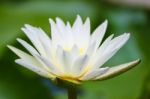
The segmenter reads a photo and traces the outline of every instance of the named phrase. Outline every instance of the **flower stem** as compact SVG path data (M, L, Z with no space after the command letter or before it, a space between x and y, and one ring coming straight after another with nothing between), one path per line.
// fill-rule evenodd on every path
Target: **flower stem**
M77 99L77 93L76 88L72 87L69 87L68 90L68 99Z

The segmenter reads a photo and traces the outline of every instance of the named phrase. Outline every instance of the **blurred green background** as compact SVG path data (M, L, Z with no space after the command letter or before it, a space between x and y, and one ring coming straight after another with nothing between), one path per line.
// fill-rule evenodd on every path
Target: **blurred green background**
M79 95L79 99L150 99L150 60L149 62L150 56L150 0L0 0L0 99L66 99L67 95L65 90L59 88L49 80L41 77L30 71L14 63L14 60L18 57L5 46L8 44L23 48L16 42L16 37L20 37L24 39L27 39L23 33L20 29L26 23L43 28L46 32L50 34L50 30L48 20L50 18L60 17L64 20L73 22L78 14L85 20L86 16L90 17L91 21L92 31L102 22L106 19L108 19L109 23L107 32L105 38L113 32L116 36L125 32L131 32L131 37L127 44L107 63L108 66L115 65L131 61L138 58L142 58L142 63L133 69L121 75L111 79L99 82L100 81L92 82L87 82L79 86L78 91Z

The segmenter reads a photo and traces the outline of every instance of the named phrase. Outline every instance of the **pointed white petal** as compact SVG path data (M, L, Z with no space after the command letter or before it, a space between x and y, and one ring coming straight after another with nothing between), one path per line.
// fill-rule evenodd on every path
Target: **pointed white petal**
M56 55L56 59L57 67L61 69L61 71L62 69L64 73L68 73L71 72L70 69L73 63L73 54L70 52L64 51L61 46L57 46Z
M63 21L58 17L56 19L56 24L60 32L62 32L62 34L65 33L65 25Z
M107 25L108 24L107 20L104 22L92 33L91 38L91 42L95 41L96 43L97 49L99 47L100 43L101 43L103 38L106 31Z
M83 23L81 18L78 14L77 17L74 23L72 28L76 31L80 28L82 27L79 27L83 25Z
M73 33L72 32L73 35L75 44L80 47L84 47L83 46L85 43L83 39L84 39L83 34L84 34L82 30L83 30L83 23L81 17L78 15L73 25L72 29Z
M66 72L64 70L65 66L64 68L63 55L63 51L62 47L58 45L56 50L55 59L53 60L55 64L57 67L58 69L59 67L61 71Z
M57 69L55 65L50 62L50 60L48 60L45 58L39 55L36 55L45 65L49 67L52 73L57 75L61 73L59 69L58 68Z
M40 53L44 56L47 56L49 59L51 55L50 51L51 53L51 40L48 36L41 28L37 28L30 25L25 25L26 29L25 29L27 33L26 34L30 36L34 36L35 37L30 37L30 41L32 38L32 40L36 40L37 41L32 41L32 42Z
M86 35L90 35L90 20L91 19L87 18L84 24L84 28L85 32L84 30L85 34Z
M40 31L39 32L39 38L41 42L41 44L42 44L46 54L47 58L52 59L52 43L50 37L40 28L36 30Z
M44 43L45 44L50 45L51 41L50 37L44 32L45 31L40 28L38 28L34 27L35 31L38 33L39 37L39 39L43 41Z
M9 50L10 49L17 55L22 59L20 60L25 60L26 62L27 63L31 65L34 65L35 67L36 69L36 67L42 69L46 70L48 73L49 70L43 67L45 66L38 61L39 60L35 60L37 59L32 56L16 48L12 46L10 46L8 45Z
M71 68L72 74L77 76L80 75L80 74L82 70L85 66L86 64L87 66L88 60L88 56L86 55L81 55L83 56L79 56L75 61L72 67Z
M37 32L38 37L41 43L46 54L45 56L50 59L52 58L52 47L51 40L47 34L40 28L35 28Z
M36 31L35 32L35 28L30 25L27 25L26 23L25 28L22 28L22 29L27 36L36 48L39 52L40 54L45 55L46 55L43 47L39 39L38 40L38 35Z
M102 55L105 49L109 44L113 36L113 34L111 35L103 43L98 50L96 49L96 43L95 44L94 43L91 43L91 45L88 48L86 53L88 53L89 56L91 56L91 61L93 62L91 64L94 64L95 63L95 65L97 65L98 68L100 65L99 62L101 62L105 60L105 57L103 58ZM99 57L102 57L102 60L97 62L97 60ZM84 68L91 68L91 67L89 67L89 65L87 65L87 67ZM92 56L92 53L94 53L94 55ZM93 66L93 65L90 65L90 66ZM95 69L94 67L93 69ZM113 53L113 52L112 52ZM113 55L113 54L112 54ZM106 55L107 56L107 55ZM111 55L110 56L111 56ZM96 63L97 63L97 64ZM96 67L96 66L95 66Z
M102 55L98 58L97 59L95 62L94 67L93 65L92 69L95 69L100 67L113 56L118 50L112 50L114 51L110 51L110 52L103 55Z
M107 48L106 46L100 54L97 55L99 55L95 62L93 69L98 68L101 66L113 56L122 46L126 43L129 38L129 34L124 34L120 36L115 38L114 39L110 41L109 45L107 45Z
M105 73L102 75L96 77L95 80L104 80L115 76L125 72L134 67L138 64L140 63L140 59L137 59L137 60L127 63L116 66L115 66L111 68Z
M70 22L67 21L67 23L66 27L71 30L71 26Z
M29 60L29 61L33 59L34 58L30 55L12 46L8 45L7 47L11 50L18 56L22 59Z
M78 55L80 52L79 47L78 49L77 45L73 45L71 52L73 56L78 56Z
M83 26L83 28L82 32L83 32L81 36L82 36L83 42L84 40L86 47L88 45L90 37L90 20L91 19L87 18Z
M29 62L22 59L18 59L16 60L15 61L15 62L25 67L26 68L27 68L32 71L33 71L38 74L44 77L49 78L54 78L54 76L50 73L42 68L41 68L30 63L27 63Z
M96 42L94 42L90 44L87 49L86 54L92 57L92 56L96 51Z
M40 55L38 53L34 52L35 50L32 50L32 47L30 51L31 51L31 53L33 56L30 55L12 46L8 46L14 53L16 53L21 59L23 59L29 62L30 64L34 64L35 66L38 66L42 68L45 68L47 71L51 71L50 68L48 68L47 66L45 66L45 64L43 64L43 62L39 60L39 58L38 57L36 57L36 55ZM21 41L21 42L25 44L26 47L30 47L26 45L26 43ZM34 57L33 57L34 56Z
M67 22L67 24L65 28L66 29L65 34L65 36L64 36L66 43L65 41L66 47L71 48L73 46L74 42L73 32L71 26L69 22Z
M106 68L101 68L94 70L91 71L81 78L81 80L91 80L96 77L102 75L106 73L109 69L108 67L104 67Z
M63 50L63 54L61 55L63 55L64 69L66 72L71 72L70 69L71 65L72 67L73 60L73 56L72 58L71 53L68 52Z
M35 54L39 54L32 46L25 41L21 39L18 38L17 41L25 47L32 55Z
M40 55L33 47L23 40L21 39L17 39L19 43L21 43L33 56L40 62L39 58L35 57L38 55ZM50 51L50 50L49 49L49 51ZM49 55L49 54L48 53L48 55ZM47 67L46 66L46 68L47 68Z
M41 61L40 63L37 59L30 55L12 46L8 45L8 48L11 50L18 56L22 59L27 61L31 64L34 64L36 66L40 66L42 68L46 67L42 64L41 65Z
M99 48L97 52L98 54L96 55L98 55L102 54L105 50L105 49L110 43L114 35L115 34L113 34L109 36L102 44Z
M59 45L63 45L61 44L65 41L63 41L63 36L61 32L59 32L59 30L55 23L52 19L49 19L49 20L51 27L51 35L53 46L54 44L56 48L58 44Z
M105 50L104 53L106 53L110 51L111 50L120 49L128 40L130 36L130 34L129 33L125 33L117 37L112 40L111 41L109 45Z

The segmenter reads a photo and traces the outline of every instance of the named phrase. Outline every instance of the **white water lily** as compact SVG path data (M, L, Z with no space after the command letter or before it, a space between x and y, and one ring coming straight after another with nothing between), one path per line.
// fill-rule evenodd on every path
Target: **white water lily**
M40 75L50 79L54 80L57 78L74 83L78 84L82 82L82 81L93 80L101 80L106 79L119 74L128 70L133 67L141 61L139 59L128 63L119 65L114 67L110 67L106 66L102 67L104 63L106 63L122 46L126 43L130 36L130 34L129 33L125 33L117 37L113 38L113 35L110 35L102 44L102 40L104 36L107 26L107 20L100 25L91 35L90 32L90 20L88 17L84 23L83 23L81 18L78 15L73 25L72 27L68 21L66 25L60 18L56 18L56 22L55 22L51 19L49 19L51 27L51 39L41 28L37 28L26 24L24 28L22 28L22 29L26 35L30 40L33 43L34 47L29 44L25 41L21 39L18 38L17 41L26 48L29 53L29 54L22 51L12 46L8 45L9 48L15 53L19 56L19 59L15 60L15 62L31 70Z

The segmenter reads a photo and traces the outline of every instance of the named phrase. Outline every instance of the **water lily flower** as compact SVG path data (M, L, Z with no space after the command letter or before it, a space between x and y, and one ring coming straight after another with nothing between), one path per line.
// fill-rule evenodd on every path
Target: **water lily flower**
M51 19L49 19L49 20L51 27L51 38L40 28L34 27L30 25L26 24L22 29L25 34L30 40L32 42L33 46L28 43L25 41L19 38L16 40L30 53L27 53L21 50L9 45L8 46L13 52L19 56L19 59L16 59L15 62L27 68L44 77L49 78L53 80L57 79L56 78L77 84L79 84L84 81L93 80L100 80L107 79L122 73L130 69L139 63L140 61L139 59L134 61L116 66L111 67L107 66L102 66L127 42L130 36L130 33L125 33L121 35L116 37L112 34L102 42L107 26L107 20L105 21L99 26L96 29L93 33L91 33L90 26L90 20L91 19L87 18L84 23L79 15L78 15L73 25L72 25L68 22L65 24L60 18L56 17L56 22Z

